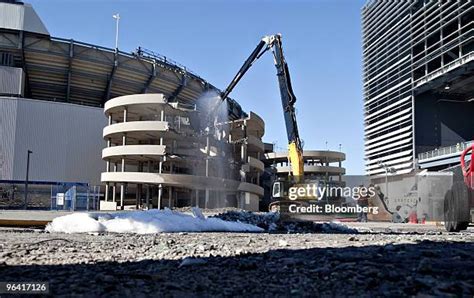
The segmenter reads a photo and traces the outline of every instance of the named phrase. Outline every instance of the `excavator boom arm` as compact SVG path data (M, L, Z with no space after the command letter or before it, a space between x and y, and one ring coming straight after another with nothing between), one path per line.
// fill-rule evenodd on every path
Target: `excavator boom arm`
M221 94L221 98L223 101L227 98L234 88L256 60L260 58L262 54L268 50L268 46L266 41L263 38L254 50L241 67L228 86Z
M295 107L296 97L293 92L288 66L284 57L283 52L281 37L280 35L275 35L275 37L272 48L274 56L275 65L277 69L277 74L283 111L284 111L284 116L288 142L288 158L291 165L292 174L296 182L300 182L304 175L303 154L303 150L298 128L297 124Z
M288 66L285 60L282 46L281 35L278 34L264 37L244 63L227 88L221 94L221 99L225 100L244 75L248 71L255 61L259 59L267 50L272 49L279 84L281 99L283 109L288 140L288 158L291 164L292 174L296 182L300 182L304 174L303 161L303 154L302 143L299 134L297 125L295 107L296 98L293 92Z

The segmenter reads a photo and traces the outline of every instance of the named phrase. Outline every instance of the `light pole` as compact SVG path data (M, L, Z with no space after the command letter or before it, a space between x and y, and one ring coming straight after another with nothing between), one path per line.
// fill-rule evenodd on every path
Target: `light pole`
M31 150L27 150L27 166L26 170L25 187L24 204L25 211L27 209L28 197L28 192L29 174L30 158L30 154L33 153Z
M389 166L381 161L378 161L378 165L384 168L385 172L385 198L388 198L388 175L389 173L394 174L396 173L396 169L392 167L387 167Z
M119 13L115 14L114 13L113 17L116 21L116 29L115 44L115 48L117 52L118 50L118 46L119 30L119 25L120 17Z

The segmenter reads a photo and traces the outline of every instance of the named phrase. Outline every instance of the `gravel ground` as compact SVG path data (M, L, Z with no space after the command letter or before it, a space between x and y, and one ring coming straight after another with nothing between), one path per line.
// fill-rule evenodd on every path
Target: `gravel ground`
M412 230L395 230L377 229L373 223L369 233L341 234L314 233L310 234L244 233L184 233L149 235L101 234L49 234L40 230L20 229L0 229L0 281L49 281L52 295L96 296L146 296L151 295L186 296L286 296L291 294L300 296L329 295L358 296L397 295L474 296L474 228L459 234L446 233L434 228L416 232Z

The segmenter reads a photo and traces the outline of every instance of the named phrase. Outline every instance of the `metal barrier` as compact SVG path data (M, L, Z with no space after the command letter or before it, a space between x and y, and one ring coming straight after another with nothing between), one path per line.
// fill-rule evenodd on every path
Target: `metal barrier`
M451 146L438 148L430 151L418 154L418 160L422 160L436 157L451 154L461 153L463 151L467 148L471 146L472 146L473 142L469 141L470 142L465 142L456 144Z
M0 180L0 209L4 209L13 210L17 209L42 210L68 210L72 211L79 210L98 210L100 198L104 195L100 191L100 186L91 186L86 183L62 182L30 181L28 185L28 199L25 203L25 182L18 180Z

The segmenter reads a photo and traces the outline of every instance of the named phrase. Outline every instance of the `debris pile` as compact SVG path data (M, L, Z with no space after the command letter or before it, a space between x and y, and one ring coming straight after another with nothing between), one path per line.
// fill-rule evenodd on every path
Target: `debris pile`
M311 221L305 221L293 219L281 220L280 222L280 214L271 212L265 213L261 213L246 211L239 211L231 210L226 212L211 216L226 221L231 221L249 224L257 226L269 232L292 233L332 233L355 234L359 231L337 222L319 223Z
M221 219L225 221L237 222L255 225L267 231L274 231L277 227L277 223L279 219L279 214L270 212L268 213L259 213L241 210L238 211L234 210L231 210L211 216L209 218L217 218Z

